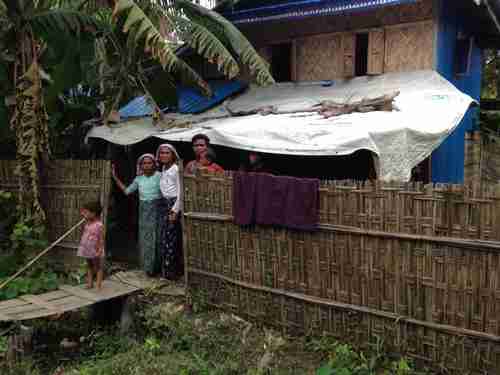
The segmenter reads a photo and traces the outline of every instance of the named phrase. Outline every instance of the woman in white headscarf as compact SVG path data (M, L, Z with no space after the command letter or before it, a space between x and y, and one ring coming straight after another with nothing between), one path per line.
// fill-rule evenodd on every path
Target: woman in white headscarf
M139 220L138 241L141 263L145 272L151 276L155 273L157 268L158 238L158 224L159 206L161 199L160 182L161 176L157 169L155 156L151 154L144 154L137 159L137 175L131 184L127 187L119 178L113 165L112 175L118 187L127 195L137 191L139 196Z
M161 170L160 186L162 197L159 208L160 215L159 224L159 244L158 248L159 252L158 257L160 261L161 271L164 278L171 279L175 279L181 275L183 271L182 240L182 233L180 221L180 214L182 198L181 184L178 163L180 159L178 153L173 145L165 143L159 146L156 155L157 160Z

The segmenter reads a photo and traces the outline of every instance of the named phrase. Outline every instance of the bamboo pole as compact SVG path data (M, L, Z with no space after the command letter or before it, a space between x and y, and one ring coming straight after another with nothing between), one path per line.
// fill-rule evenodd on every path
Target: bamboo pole
M399 240L427 241L431 243L440 244L447 246L453 246L460 248L470 249L474 251L489 251L500 252L500 242L495 240L484 240L453 237L434 236L428 235L392 232L373 230L369 230L352 226L327 224L319 223L317 228L322 231L329 232L334 232L352 234L386 238L401 239ZM214 221L232 222L234 216L230 215L210 213L186 212L183 217L191 218L199 220Z
M40 253L12 276L3 282L0 286L0 291L7 285L15 279L26 270L34 264L34 263L58 244L72 232L82 224L85 220L83 217L81 220L60 237Z

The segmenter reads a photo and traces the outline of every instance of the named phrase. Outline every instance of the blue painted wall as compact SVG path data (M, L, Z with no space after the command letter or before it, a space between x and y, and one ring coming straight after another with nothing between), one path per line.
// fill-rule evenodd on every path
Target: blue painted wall
M480 48L475 44L472 49L470 67L468 75L462 76L456 76L454 71L455 63L455 56L457 36L459 32L463 32L470 36L473 29L471 22L472 17L459 13L453 5L455 0L440 0L438 14L437 54L436 70L463 92L479 101L481 88L482 62L482 54ZM475 120L477 109L471 108L454 132L432 153L432 182L462 183L464 179L464 144L465 132L473 129L475 125Z

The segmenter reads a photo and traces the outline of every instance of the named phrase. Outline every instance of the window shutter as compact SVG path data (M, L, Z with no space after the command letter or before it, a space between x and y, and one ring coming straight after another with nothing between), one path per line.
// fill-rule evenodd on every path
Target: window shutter
M355 73L355 33L344 33L342 40L343 62L343 77L353 77Z
M384 71L385 40L385 33L384 29L377 29L369 32L368 52L368 75L382 74Z

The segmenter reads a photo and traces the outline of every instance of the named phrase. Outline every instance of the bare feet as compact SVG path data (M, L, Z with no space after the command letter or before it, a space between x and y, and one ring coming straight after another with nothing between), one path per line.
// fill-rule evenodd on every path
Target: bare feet
M97 285L96 289L99 290L103 289L102 288L103 278L103 270L101 269L97 271L96 285Z

